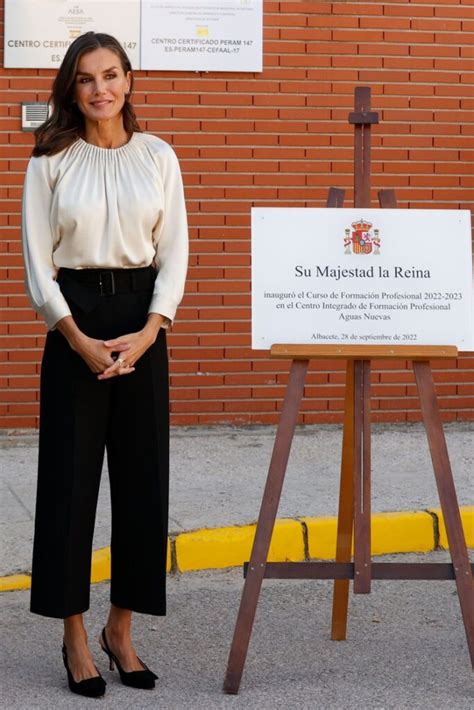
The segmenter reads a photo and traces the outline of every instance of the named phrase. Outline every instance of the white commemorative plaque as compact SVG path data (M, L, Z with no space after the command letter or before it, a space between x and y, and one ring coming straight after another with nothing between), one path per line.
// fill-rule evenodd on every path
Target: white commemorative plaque
M68 0L6 0L5 9L5 20L4 59L5 67L22 68L58 68L68 47L75 38L88 31L105 32L114 36L122 43L134 68L139 69L140 45L140 0L83 0L79 2Z
M262 71L263 55L263 0L142 0L141 69L173 70L257 72Z
M460 351L474 350L474 331L471 228L469 211L445 210L269 208L253 208L252 213L252 349L268 349L273 344L355 344L456 345Z

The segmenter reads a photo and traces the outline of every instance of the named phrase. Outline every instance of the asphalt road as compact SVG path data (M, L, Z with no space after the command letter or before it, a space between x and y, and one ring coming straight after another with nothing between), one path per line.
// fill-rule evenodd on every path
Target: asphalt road
M29 591L1 594L2 706L14 710L84 709L93 707L126 709L201 710L244 708L250 710L357 708L384 710L390 708L472 709L474 705L474 674L471 670L454 582L374 582L372 595L351 597L349 637L345 643L329 641L331 582L265 580L240 693L236 696L223 696L221 687L243 582L240 570L171 575L168 585L169 612L166 618L135 615L134 638L139 654L160 677L155 691L141 691L121 686L117 672L108 672L105 655L98 650L97 637L107 614L109 583L92 586L91 607L85 618L97 664L108 682L106 697L100 700L82 699L69 693L61 657L62 622L33 615L28 611ZM406 555L401 560L446 561L447 553L440 552L424 556Z

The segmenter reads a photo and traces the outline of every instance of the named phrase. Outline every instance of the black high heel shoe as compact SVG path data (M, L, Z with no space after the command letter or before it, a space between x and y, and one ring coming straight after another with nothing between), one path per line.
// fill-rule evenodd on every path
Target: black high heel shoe
M143 689L153 689L155 686L155 682L158 678L139 657L137 657L144 670L126 672L121 666L117 658L110 648L107 641L104 626L101 636L102 643L99 645L109 658L109 665L111 672L116 664L120 676L121 682L125 685L136 688Z
M72 692L87 697L99 697L104 695L107 684L96 668L99 675L76 682L73 677L68 665L67 650L63 641L62 652L63 660L67 673L69 687Z

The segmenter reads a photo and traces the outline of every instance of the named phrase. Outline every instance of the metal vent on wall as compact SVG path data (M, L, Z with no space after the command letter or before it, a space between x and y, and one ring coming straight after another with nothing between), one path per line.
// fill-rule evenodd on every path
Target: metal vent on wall
M47 119L51 113L51 109L46 102L22 102L22 131L33 131Z

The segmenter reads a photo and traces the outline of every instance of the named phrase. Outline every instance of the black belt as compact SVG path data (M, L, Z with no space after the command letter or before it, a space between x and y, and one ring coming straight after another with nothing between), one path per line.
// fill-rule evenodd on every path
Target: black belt
M58 273L57 280L60 283L65 280L71 280L82 284L88 288L97 292L101 295L111 295L136 291L140 291L152 288L156 277L155 267L151 266L139 268L105 269L96 268L92 269L71 269L61 267Z

